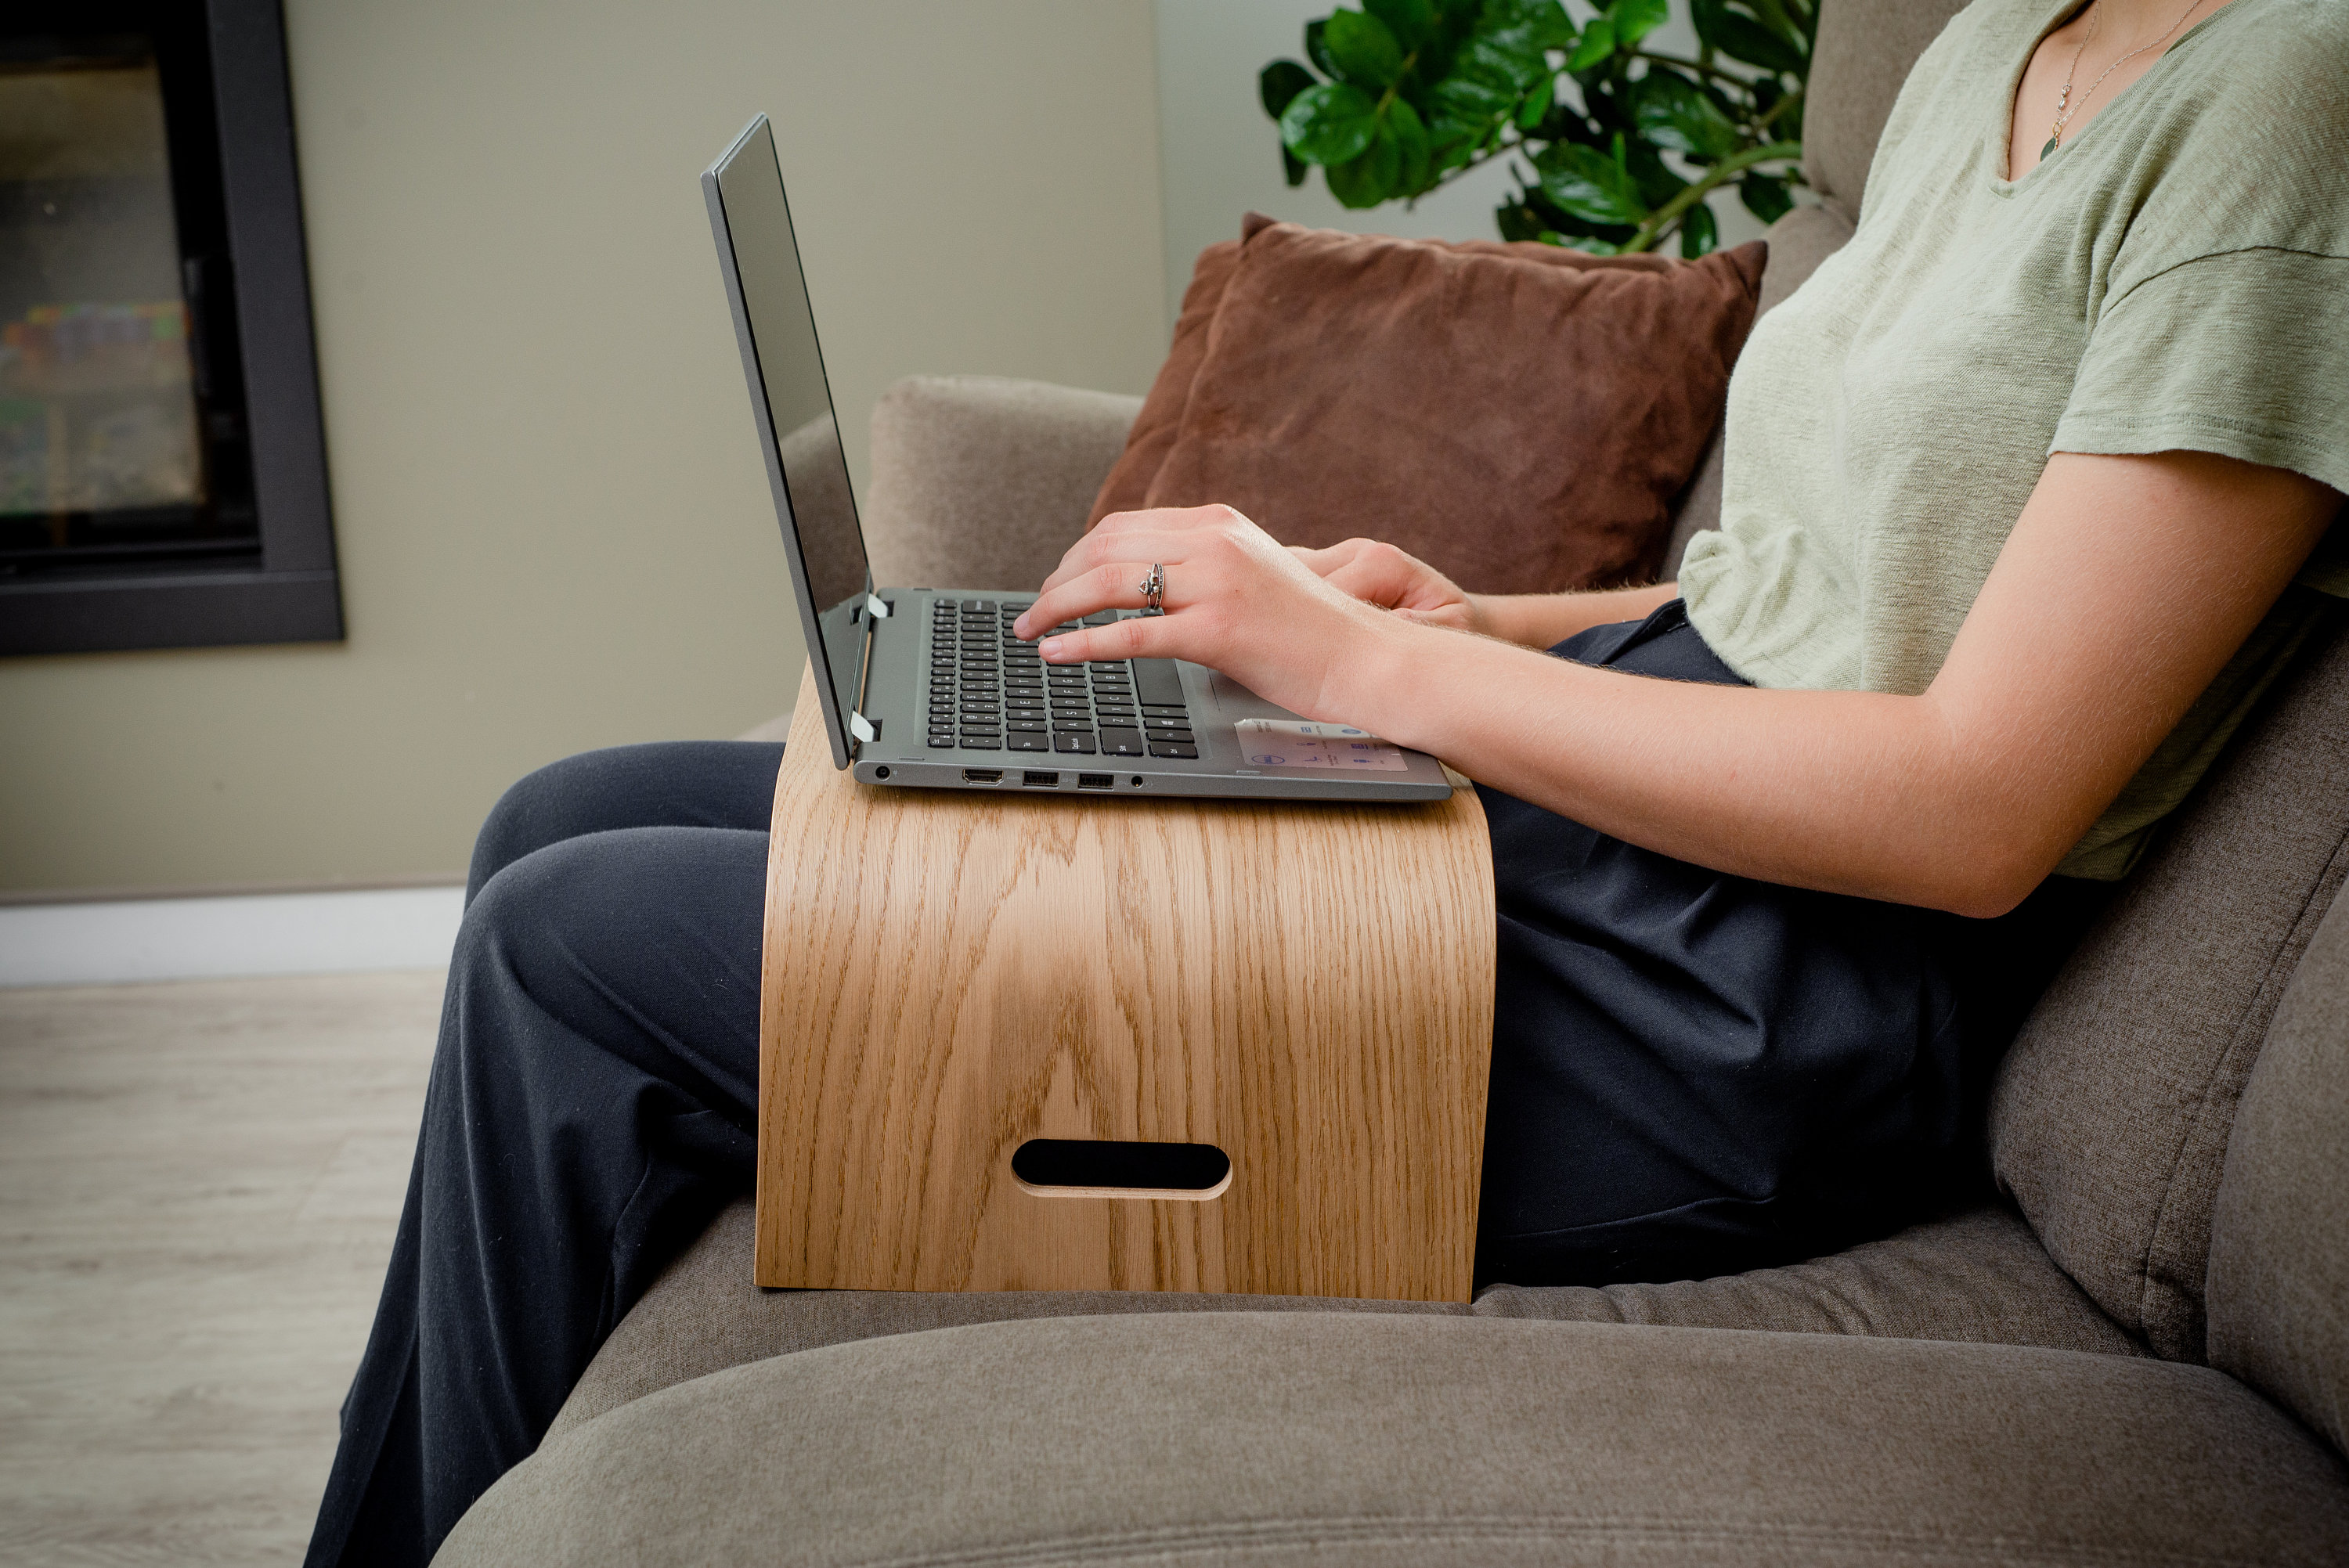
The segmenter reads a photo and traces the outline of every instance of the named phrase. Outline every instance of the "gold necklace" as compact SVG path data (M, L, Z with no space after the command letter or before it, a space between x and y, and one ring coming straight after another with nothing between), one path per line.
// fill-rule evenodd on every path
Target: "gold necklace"
M2059 150L2064 130L2071 119L2115 70L2127 62L2166 42L2203 1L2192 0L2169 28L2153 41L2115 59L2081 96L2078 106L2070 103L2073 80L2080 59L2100 27L2101 13L2092 15L2090 33L2076 50L2059 98L2050 137L2039 153L2042 162Z

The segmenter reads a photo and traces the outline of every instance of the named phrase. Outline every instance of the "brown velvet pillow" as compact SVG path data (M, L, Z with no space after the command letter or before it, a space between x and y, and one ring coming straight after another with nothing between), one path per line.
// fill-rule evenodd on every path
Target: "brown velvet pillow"
M1143 507L1229 503L1288 544L1323 546L1357 535L1391 541L1477 592L1539 592L1647 581L1661 564L1673 500L1689 481L1721 412L1731 367L1751 325L1766 249L1758 242L1689 263L1651 256L1599 258L1547 244L1410 241L1307 229L1251 215L1239 242L1214 245L1200 256L1165 362L1092 515Z

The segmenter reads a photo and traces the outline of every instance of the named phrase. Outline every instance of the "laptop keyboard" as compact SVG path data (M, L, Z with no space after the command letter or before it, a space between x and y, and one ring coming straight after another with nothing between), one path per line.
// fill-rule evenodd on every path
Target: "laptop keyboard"
M1150 659L1046 666L1033 644L1018 640L1011 627L1029 602L941 599L933 603L926 743L929 749L1192 759L1199 756L1174 661ZM1112 610L1085 619L1081 625L1102 625L1124 617ZM1073 632L1081 624L1069 622L1053 630Z

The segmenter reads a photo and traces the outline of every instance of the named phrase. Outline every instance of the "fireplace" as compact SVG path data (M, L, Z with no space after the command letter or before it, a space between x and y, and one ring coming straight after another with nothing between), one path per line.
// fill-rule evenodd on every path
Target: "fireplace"
M0 21L0 654L339 639L341 631L282 28L275 0L14 0Z

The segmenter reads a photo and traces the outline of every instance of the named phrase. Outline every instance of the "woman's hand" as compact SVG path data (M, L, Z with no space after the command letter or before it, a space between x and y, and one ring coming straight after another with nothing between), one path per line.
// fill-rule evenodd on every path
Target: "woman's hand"
M1425 634L1345 591L1229 506L1112 513L1071 548L1014 627L1017 636L1040 642L1047 664L1064 665L1092 659L1181 658L1220 670L1264 697L1309 718L1352 722L1350 680L1368 665L1372 651L1398 635ZM1140 585L1154 563L1164 567L1163 614L1050 634L1055 627L1105 609L1145 607Z
M1675 583L1661 583L1629 589L1506 595L1469 593L1435 569L1391 544L1358 538L1321 550L1292 546L1292 552L1330 584L1401 619L1473 634L1537 649L1547 649L1592 626L1641 618L1678 595Z
M1473 632L1486 632L1476 600L1439 572L1392 544L1357 537L1325 549L1290 547L1293 553L1326 583L1364 603L1422 624Z

